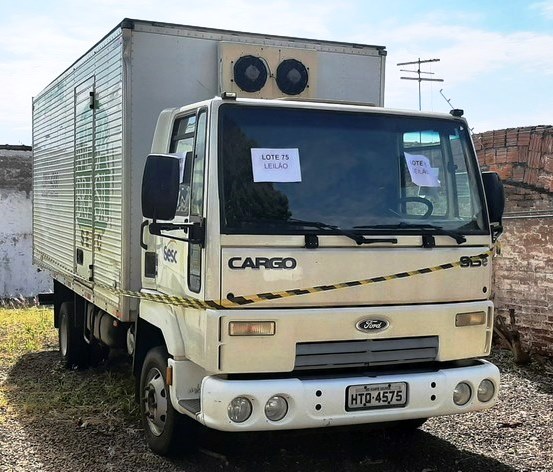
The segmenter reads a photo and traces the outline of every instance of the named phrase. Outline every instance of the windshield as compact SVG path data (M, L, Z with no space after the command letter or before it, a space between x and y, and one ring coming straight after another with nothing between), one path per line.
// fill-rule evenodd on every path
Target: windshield
M455 120L412 117L400 115L289 108L254 107L236 104L224 104L219 111L219 150L222 187L221 211L223 233L242 233L285 234L336 228L367 234L374 232L390 232L390 227L402 231L414 228L436 228L468 234L485 234L481 200L476 177L476 169L464 124Z

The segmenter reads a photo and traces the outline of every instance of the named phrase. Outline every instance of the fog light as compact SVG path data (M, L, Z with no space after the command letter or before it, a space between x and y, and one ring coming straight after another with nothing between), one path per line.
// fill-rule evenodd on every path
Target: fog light
M247 420L251 416L252 412L252 404L247 398L243 397L236 397L229 403L228 408L228 416L230 420L236 423L241 423Z
M288 408L288 404L285 398L278 396L272 396L267 402L265 406L265 414L268 419L272 421L278 421L282 419L287 414Z
M472 393L471 388L466 382L460 382L455 388L453 394L453 400L456 405L461 406L466 404L470 400Z
M485 403L490 401L493 397L495 393L495 387L492 381L488 379L484 379L480 384L478 388L477 394L478 400Z

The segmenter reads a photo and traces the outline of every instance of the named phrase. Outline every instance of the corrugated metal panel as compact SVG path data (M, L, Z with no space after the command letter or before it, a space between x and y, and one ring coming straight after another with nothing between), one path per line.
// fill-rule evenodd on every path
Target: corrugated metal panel
M122 100L123 60L121 30L116 30L78 61L35 99L33 109L34 189L34 213L33 224L35 261L41 265L88 282L88 267L77 270L75 258L77 247L89 249L94 267L94 281L113 286L121 286L122 240L123 110ZM90 108L90 92L94 92L94 107ZM112 296L113 303L119 305L119 297Z
M319 369L357 367L387 365L426 362L435 361L438 352L439 342L437 335L426 337L417 337L390 339L357 340L349 341L303 343L297 344L295 370L312 369Z
M74 196L74 136L73 117L74 113L73 86L74 82L71 77L62 77L34 102L33 117L33 150L34 166L33 171L34 203L33 226L34 244L33 248L35 260L44 262L46 266L51 266L56 270L71 274L74 272L74 223L75 219Z
M123 76L122 51L118 47L117 54L109 53L98 59L101 64L96 75L98 108L96 113L95 160L95 191L94 206L95 228L95 281L111 286L122 286L122 246L123 242L122 229L123 214L122 210L123 142L123 123L122 84ZM115 301L117 297L110 297Z

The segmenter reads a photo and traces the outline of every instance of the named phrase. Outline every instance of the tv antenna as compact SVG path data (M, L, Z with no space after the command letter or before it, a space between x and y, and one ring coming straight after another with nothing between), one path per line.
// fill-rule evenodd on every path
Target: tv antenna
M449 99L444 95L443 90L444 89L440 89L439 93L441 94L441 95L453 110L454 108L454 107L451 103L451 99Z
M417 80L418 82L419 111L422 109L421 104L421 82L426 81L439 82L443 82L443 79L427 78L420 77L424 74L431 75L435 73L426 71L421 71L421 64L425 63L438 62L441 60L439 59L431 59L421 60L419 57L418 60L409 62L398 63L397 66L417 65L417 70L407 69L400 69L400 71L412 73L417 74L417 77L400 77L401 79L408 80Z

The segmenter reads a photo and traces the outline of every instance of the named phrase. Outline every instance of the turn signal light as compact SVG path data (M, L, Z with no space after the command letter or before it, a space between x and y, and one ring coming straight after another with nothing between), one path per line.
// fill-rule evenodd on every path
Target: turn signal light
M231 321L229 324L229 336L271 336L275 335L276 329L276 323L273 321Z
M477 312L459 313L456 316L455 326L458 327L480 325L486 324L486 312L482 311Z

